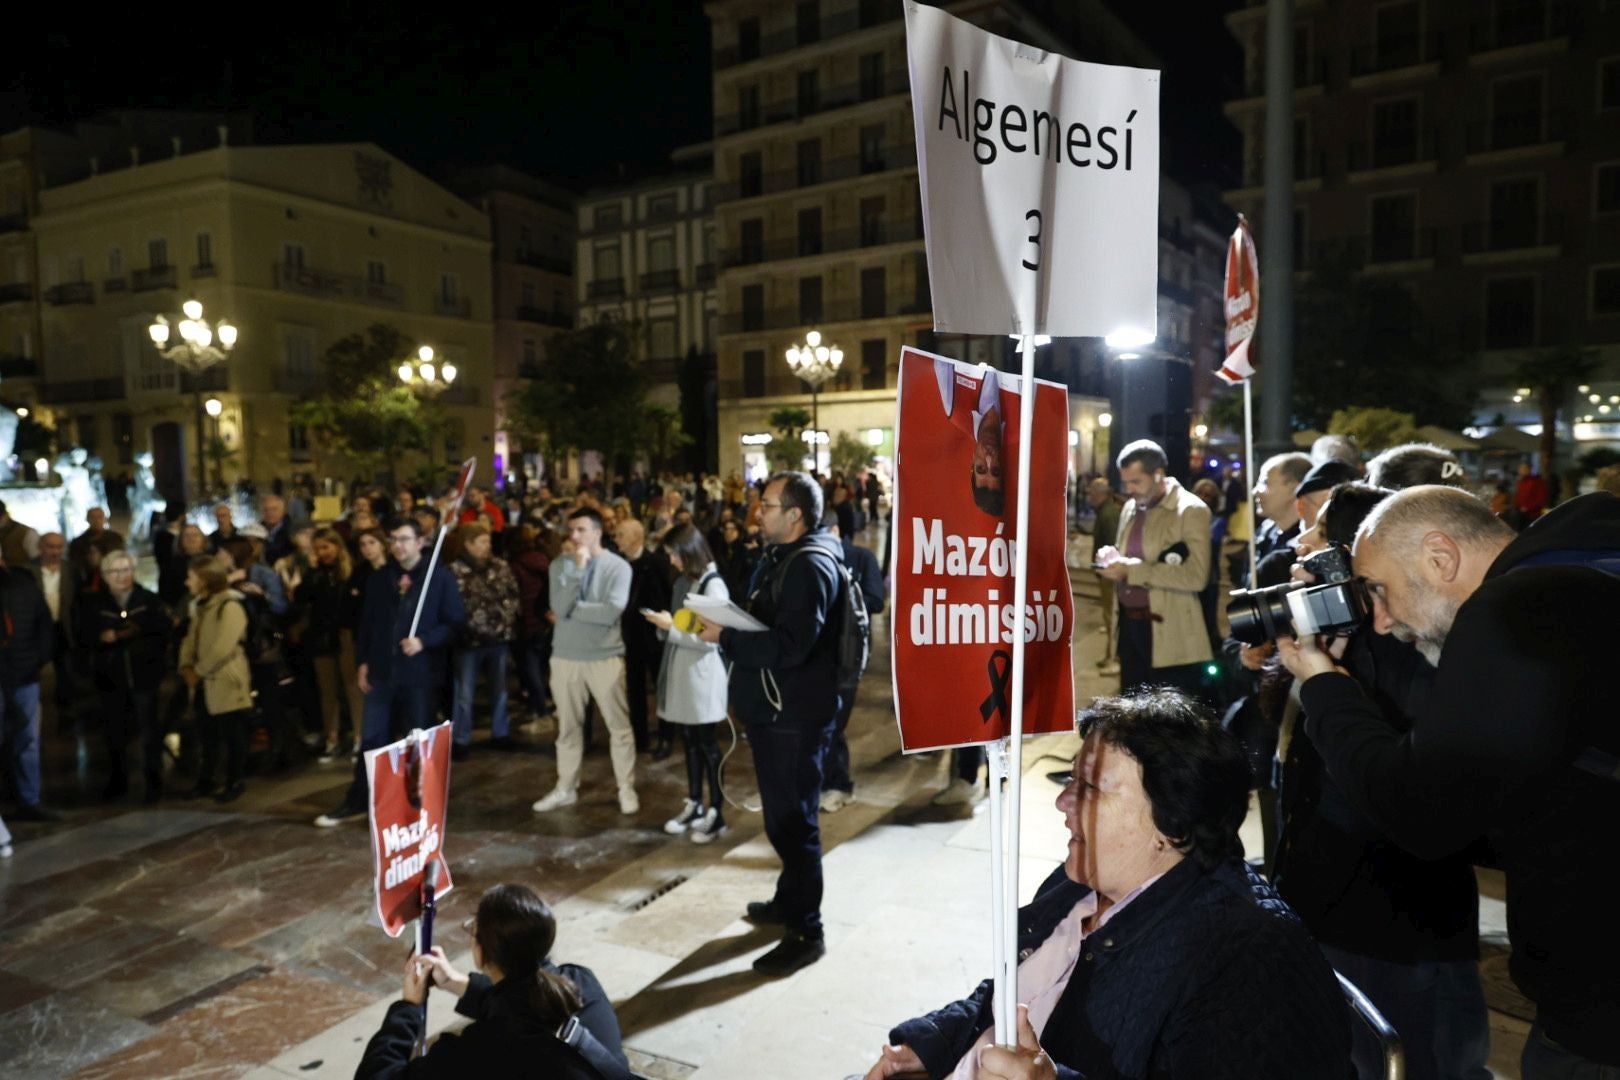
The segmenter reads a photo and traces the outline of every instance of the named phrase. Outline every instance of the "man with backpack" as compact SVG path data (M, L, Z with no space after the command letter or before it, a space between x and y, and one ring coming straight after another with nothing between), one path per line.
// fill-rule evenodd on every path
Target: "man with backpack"
M885 610L886 586L875 553L856 544L842 530L834 513L823 513L822 524L841 544L843 561L849 580L856 585L852 599L859 599L868 618ZM836 812L853 800L853 780L850 774L848 746L846 732L853 712L856 685L846 686L833 731L830 737L824 771L824 791L819 804L822 812Z
M1611 875L1620 852L1613 823L1620 819L1620 729L1614 722L1614 664L1620 644L1620 497L1592 493L1563 503L1517 536L1480 501L1463 489L1429 485L1402 490L1376 506L1359 528L1353 552L1355 571L1371 599L1373 630L1413 643L1437 667L1426 705L1406 733L1386 723L1372 697L1312 639L1278 641L1279 656L1300 683L1306 733L1349 802L1395 843L1421 858L1437 858L1463 850L1484 833L1505 873L1512 979L1538 1009L1521 1061L1525 1080L1598 1075L1620 1065L1620 933L1614 925Z
M819 526L823 509L820 485L804 472L778 472L768 480L761 502L761 533L768 546L751 580L747 607L767 629L746 632L705 623L698 636L720 646L732 665L728 689L734 713L745 722L755 764L767 836L783 863L773 899L748 904L746 918L755 923L784 926L781 944L753 962L756 972L783 976L816 961L826 953L820 910L823 887L818 815L825 750L841 704L840 683L842 633L850 589L839 541Z

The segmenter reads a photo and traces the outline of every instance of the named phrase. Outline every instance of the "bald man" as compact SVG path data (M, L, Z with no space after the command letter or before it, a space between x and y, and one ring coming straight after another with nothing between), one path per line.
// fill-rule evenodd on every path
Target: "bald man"
M1432 859L1462 850L1487 834L1506 874L1513 980L1538 1009L1521 1068L1526 1079L1600 1074L1597 1066L1620 1067L1620 931L1613 918L1612 872L1620 857L1620 724L1615 724L1615 662L1620 646L1620 497L1600 492L1569 500L1519 536L1464 489L1430 485L1403 490L1377 506L1358 530L1352 558L1373 604L1373 630L1412 642L1438 666L1427 705L1409 732L1388 725L1370 696L1312 641L1279 641L1279 653L1300 684L1306 731L1349 801L1400 847Z
M613 537L621 554L631 565L630 598L621 618L621 631L625 647L625 662L630 720L638 752L651 750L656 760L667 757L672 747L672 734L660 725L655 745L650 741L648 720L650 685L654 682L662 652L656 629L640 614L640 610L667 611L671 602L672 586L667 557L647 549L644 526L628 515L614 526Z

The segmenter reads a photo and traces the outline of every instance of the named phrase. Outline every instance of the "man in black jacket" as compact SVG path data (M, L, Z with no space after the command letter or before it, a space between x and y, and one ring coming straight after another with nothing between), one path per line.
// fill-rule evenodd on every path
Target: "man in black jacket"
M34 577L26 569L10 567L0 554L0 650L0 722L13 783L20 806L11 819L29 821L56 820L60 815L41 804L39 671L52 657L54 630L48 606Z
M841 704L836 675L836 635L831 624L842 588L840 543L819 527L822 511L821 490L813 478L801 472L779 472L768 481L762 499L761 533L770 546L754 573L748 608L768 629L750 632L704 624L699 637L720 646L733 665L729 684L732 707L746 724L760 789L766 833L784 865L771 901L749 903L747 916L752 922L786 926L781 944L754 962L755 971L782 976L819 959L825 952L820 906L823 890L818 814L826 743Z
M157 722L157 694L166 671L165 658L172 621L158 596L135 583L135 562L127 552L117 551L105 557L100 569L107 588L85 595L76 626L79 644L88 654L99 694L109 756L109 778L101 796L108 801L120 798L128 791L127 741L133 727L141 743L145 802L150 805L160 799L164 729Z
M1525 1080L1578 1075L1577 1069L1620 1065L1620 932L1613 923L1610 877L1620 852L1613 825L1620 817L1620 729L1615 726L1613 669L1620 639L1620 498L1601 492L1568 501L1517 537L1478 500L1460 489L1428 486L1403 490L1377 507L1359 529L1353 559L1374 603L1374 629L1410 641L1439 664L1429 703L1409 733L1393 731L1358 684L1311 641L1278 643L1283 660L1301 682L1307 733L1351 804L1396 843L1421 857L1444 857L1488 832L1506 873L1513 979L1539 1009L1522 1059Z
M649 750L649 681L655 681L662 652L656 629L639 613L643 610L664 611L669 609L672 588L667 557L646 547L644 526L634 518L626 518L615 526L614 535L621 555L631 566L631 581L628 602L621 617L621 633L625 650L626 690L631 726L638 752ZM660 760L670 755L671 734L660 724L654 756Z

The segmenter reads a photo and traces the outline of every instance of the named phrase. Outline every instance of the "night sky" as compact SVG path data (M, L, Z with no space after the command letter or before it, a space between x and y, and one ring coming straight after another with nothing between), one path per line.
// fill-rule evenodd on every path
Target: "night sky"
M118 5L98 10L69 32L50 5L30 4L8 15L9 49L0 102L0 131L31 124L66 125L112 108L247 109L253 113L257 143L372 140L432 174L449 165L503 162L577 188L658 169L674 147L708 138L712 120L708 25L699 0L670 0L623 5L603 0L553 0L492 13L487 5L286 5L237 9L262 26L219 15ZM1236 78L1240 54L1221 26L1219 14L1231 1L1108 0L1165 58L1164 100L1167 162L1223 183L1213 170L1235 167L1237 142L1220 117L1219 102Z

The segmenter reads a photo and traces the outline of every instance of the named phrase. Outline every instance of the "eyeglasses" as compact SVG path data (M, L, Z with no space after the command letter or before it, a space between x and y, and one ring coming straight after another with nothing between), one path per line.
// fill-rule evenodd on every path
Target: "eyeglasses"
M784 505L780 502L767 502L762 500L760 505L765 508L780 508Z
M403 535L394 535L389 538L391 543L396 544L408 543L416 539L413 533Z

